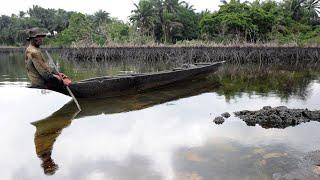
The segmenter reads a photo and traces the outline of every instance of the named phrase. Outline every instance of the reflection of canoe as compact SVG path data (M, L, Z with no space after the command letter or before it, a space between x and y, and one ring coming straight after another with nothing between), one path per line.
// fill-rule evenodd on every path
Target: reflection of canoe
M70 86L70 88L76 97L83 98L98 98L118 96L130 94L135 94L144 90L149 89L155 88L177 82L192 79L201 75L205 75L211 72L216 71L223 62L217 62L215 63L199 63L185 66L180 68L176 68L170 71L165 71L153 73L143 74L133 74L121 75L109 77L101 77L84 80L75 83ZM67 95L69 94L66 91L60 90L56 90Z
M164 103L182 98L193 96L212 91L220 85L218 81L213 79L205 78L200 81L196 79L193 80L180 82L155 89L148 90L142 93L135 94L117 97L100 99L79 99L79 102L82 108L81 112L74 118L81 118L81 117L97 115L102 114L112 114L132 111L147 108L155 105ZM78 111L72 100L65 105L59 110L46 119L56 119L56 117L62 118L59 117L70 117Z
M64 128L68 127L72 122L73 119L77 119L88 116L93 116L103 114L110 114L119 113L143 109L170 101L197 95L207 92L213 91L219 84L217 81L206 78L201 81L195 80L180 82L175 84L162 87L156 90L150 90L137 94L111 98L99 99L80 99L79 102L83 110L79 113L77 108L72 100L68 103L48 117L47 118L31 123L36 127L36 131L34 139L37 156L42 160L42 165L43 169L46 174L54 174L58 167L51 157L52 151L56 140Z

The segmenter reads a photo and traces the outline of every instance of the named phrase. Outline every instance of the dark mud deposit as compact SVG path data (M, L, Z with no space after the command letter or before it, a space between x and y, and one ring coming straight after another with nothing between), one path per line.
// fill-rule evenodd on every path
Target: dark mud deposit
M269 106L264 106L261 110L255 111L250 111L246 110L233 113L245 122L249 126L254 126L258 124L264 128L286 128L286 127L298 125L302 123L313 121L319 121L320 123L320 111L311 111L307 109L290 109L284 106L275 107L273 108Z

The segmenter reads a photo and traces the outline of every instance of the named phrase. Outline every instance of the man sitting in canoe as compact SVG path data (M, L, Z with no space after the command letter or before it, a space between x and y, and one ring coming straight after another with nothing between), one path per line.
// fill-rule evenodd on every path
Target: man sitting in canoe
M47 35L38 28L33 28L28 31L28 36L27 41L31 41L25 51L25 65L29 79L30 79L32 84L31 87L35 88L54 89L64 89L65 86L69 86L71 84L71 80L67 76L62 73L58 73L47 65L41 52L40 47L43 43L43 39Z

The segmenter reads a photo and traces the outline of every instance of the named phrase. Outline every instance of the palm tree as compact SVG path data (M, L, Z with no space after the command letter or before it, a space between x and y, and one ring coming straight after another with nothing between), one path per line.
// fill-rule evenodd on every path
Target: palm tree
M183 1L179 4L181 5L185 8L191 11L195 11L194 6L192 5L188 5L190 4L184 1Z
M220 0L220 1L223 5L227 4L227 1L225 0Z
M101 24L106 23L111 21L110 16L111 15L107 12L100 9L100 10L94 13L94 22L100 26Z
M287 0L284 5L291 13L291 17L295 20L297 21L303 19L301 18L306 17L312 20L318 19L320 11L320 9L319 0Z
M178 11L179 11L180 5L186 2L179 2L179 0L166 0L163 2L164 10L164 14L163 12L164 19L163 23L164 41L167 42L172 42L173 32L175 32L178 28L182 27L182 24L176 20Z
M317 20L319 18L320 10L320 0L306 0L304 4L305 9L306 7L307 13L308 15L311 20Z
M176 13L178 10L180 4L182 4L178 1L180 0L165 0L164 3L164 7L165 7L167 12L172 13Z
M292 13L292 18L295 20L300 20L302 16L303 12L303 4L305 0L291 0L290 5L289 7Z
M131 12L133 13L130 17L130 21L134 22L143 34L149 35L153 34L152 33L154 21L154 17L153 19L154 13L153 4L149 1L145 0L141 0L138 4L134 3L134 6L137 8Z
M23 11L19 11L19 17L22 18L27 14Z

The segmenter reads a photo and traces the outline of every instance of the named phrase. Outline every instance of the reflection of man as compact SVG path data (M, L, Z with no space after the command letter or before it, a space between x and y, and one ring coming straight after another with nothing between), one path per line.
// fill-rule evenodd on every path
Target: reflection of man
M45 62L44 58L41 52L40 47L43 43L43 40L46 35L45 33L41 32L39 28L33 28L28 31L28 36L27 40L31 42L30 43L26 50L25 55L25 64L28 76L32 83L32 87L40 88L53 89L62 89L66 84L66 86L70 85L71 81L64 74L56 72L56 71L51 69Z
M71 121L67 117L66 119L54 116L50 116L47 120L35 122L32 124L35 125L37 129L36 130L34 141L35 143L36 153L41 160L42 160L42 164L41 165L46 175L53 175L56 171L58 169L58 165L56 164L55 163L51 157L53 146L56 140L56 139L64 128L70 125Z
M64 128L68 127L71 123L73 118L78 114L78 109L75 108L74 105L70 106L70 102L67 106L62 108L48 117L42 120L31 123L36 127L35 137L34 138L35 148L37 156L41 159L42 163L41 165L46 175L52 175L58 170L58 166L53 160L51 156L54 144Z

